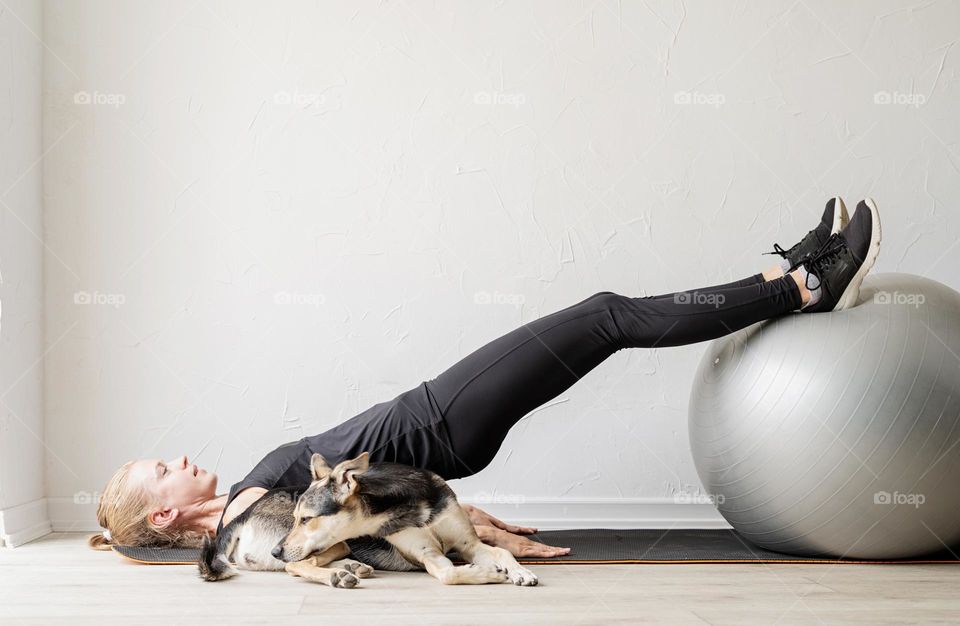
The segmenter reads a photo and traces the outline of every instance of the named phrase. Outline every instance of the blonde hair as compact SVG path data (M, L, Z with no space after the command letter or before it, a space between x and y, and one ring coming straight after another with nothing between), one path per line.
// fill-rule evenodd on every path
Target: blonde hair
M147 490L131 483L129 470L135 461L129 461L119 468L109 480L98 503L97 512L98 523L110 532L108 537L103 532L89 536L87 541L90 548L97 550L110 550L113 544L132 546L176 547L194 548L200 547L207 532L188 528L179 527L175 524L165 527L158 527L150 521L149 514L161 505Z

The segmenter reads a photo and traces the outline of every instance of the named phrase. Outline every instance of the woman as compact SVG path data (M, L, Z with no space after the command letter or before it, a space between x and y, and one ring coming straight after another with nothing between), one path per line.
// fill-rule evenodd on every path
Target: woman
M226 494L216 495L217 476L190 464L185 455L167 464L158 458L127 462L108 482L98 508L98 522L110 532L90 536L90 547L107 549L110 542L129 545L198 546L204 534L216 532L272 487L309 484L311 454L319 452L332 464L368 451L372 461L393 461L429 469L450 480L479 472L492 460L510 428L526 414L557 396L616 351L628 348L684 345L716 338L757 322L799 309L803 312L831 311L854 306L863 277L873 264L879 248L879 219L872 201L861 202L849 222L841 199L829 200L819 225L787 251L775 244L774 252L782 257L779 264L743 280L693 291L632 298L605 292L523 326L478 349L438 376L321 434L279 446ZM482 541L509 549L514 555L548 557L566 554L569 549L547 546L524 537L537 529L508 525L477 508L464 505Z

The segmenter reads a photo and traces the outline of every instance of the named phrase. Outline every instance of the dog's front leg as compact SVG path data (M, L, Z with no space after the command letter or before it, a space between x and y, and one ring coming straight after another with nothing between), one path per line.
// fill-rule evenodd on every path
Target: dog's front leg
M517 586L537 586L538 578L533 572L519 564L511 553L503 548L485 545L477 537L475 541L466 541L458 548L458 552L468 561L473 564L484 567L492 567L505 573L508 580Z
M359 578L366 578L372 576L374 568L364 563L352 559L344 558L350 554L350 548L346 542L340 542L320 553L316 553L305 559L318 567L327 567L333 569L343 569L355 575Z
M373 575L375 568L365 563L352 559L340 559L330 562L328 565L329 567L343 569L353 574L359 578L368 578Z
M305 560L311 561L317 566L325 566L336 560L342 559L350 554L350 549L346 542L340 542L335 544L326 550L313 554Z
M347 561L341 560L350 553L350 549L345 542L340 542L322 552L314 554L301 561L285 564L285 570L291 575L301 577L305 579L338 588L355 588L359 583L358 577L346 567L339 567L338 565Z
M352 588L359 585L359 578L353 574L343 569L320 567L316 565L309 558L302 561L287 563L285 569L290 575L301 577L307 580L337 588Z
M421 563L426 571L444 584L472 584L501 583L507 580L506 571L474 564L459 566L455 566L444 554L440 544L430 531L424 528L407 528L386 537L389 542L408 558Z
M484 568L492 568L505 573L508 580L516 585L523 586L534 586L538 584L538 578L533 572L519 564L511 553L503 548L486 545L478 537L473 526L465 512L458 506L449 508L449 515L444 517L438 522L437 530L447 537L456 538L452 545L465 560L474 565Z
M456 566L443 554L438 550L429 548L421 553L421 560L427 572L444 584L473 584L502 583L508 579L505 571L473 564Z

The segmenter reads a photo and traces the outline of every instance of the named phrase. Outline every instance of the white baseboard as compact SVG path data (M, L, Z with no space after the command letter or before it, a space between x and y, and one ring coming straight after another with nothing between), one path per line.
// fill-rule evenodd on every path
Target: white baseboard
M4 509L0 509L0 546L12 548L22 545L52 532L52 527L48 517L46 499L41 498L33 501Z
M668 498L513 498L494 495L459 499L462 504L472 504L509 523L535 527L542 530L580 528L611 528L615 529L642 528L730 528L710 502L687 501ZM54 531L95 532L101 530L95 515L96 503L75 502L73 498L48 498L49 518Z

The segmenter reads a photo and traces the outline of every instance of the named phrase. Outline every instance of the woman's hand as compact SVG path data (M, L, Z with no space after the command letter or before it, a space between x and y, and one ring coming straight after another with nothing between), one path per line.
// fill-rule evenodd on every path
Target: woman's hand
M516 557L555 557L569 554L571 548L549 546L522 536L517 535L502 529L482 524L474 527L480 539L486 544L504 548Z
M461 505L462 509L466 512L477 533L478 537L486 544L504 548L511 552L516 557L553 557L566 555L570 552L569 548L550 546L518 535L526 535L536 533L538 529L529 527L522 527L506 523L484 511L472 505Z
M524 527L508 524L474 506L464 504L460 506L467 514L472 524L476 525L483 525L500 529L512 533L521 534L523 535L537 533L537 528Z

